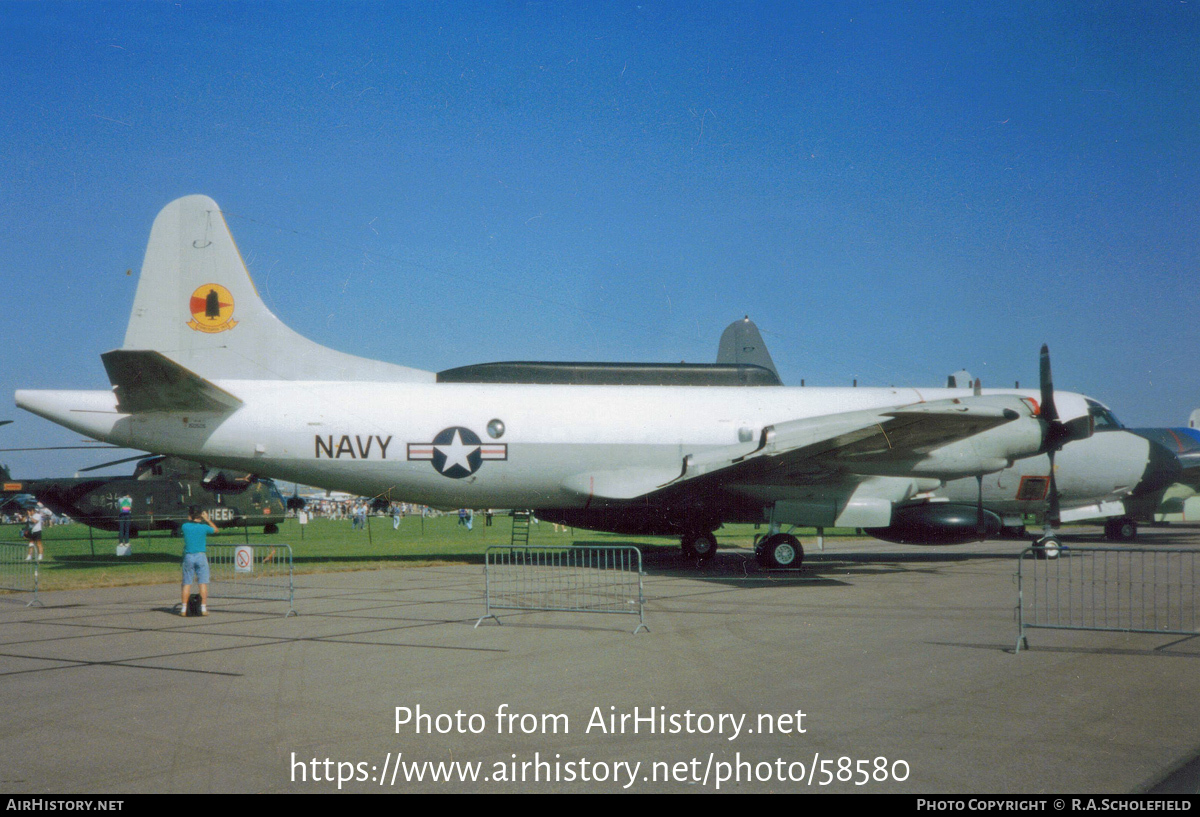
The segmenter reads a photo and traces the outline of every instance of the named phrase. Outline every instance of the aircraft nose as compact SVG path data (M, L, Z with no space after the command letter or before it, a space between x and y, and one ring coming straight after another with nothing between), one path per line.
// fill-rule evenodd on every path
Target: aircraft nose
M1140 481L1131 494L1137 496L1152 494L1163 490L1181 479L1183 472L1183 468L1178 457L1171 451L1159 443L1152 441L1148 441L1149 447L1146 466Z

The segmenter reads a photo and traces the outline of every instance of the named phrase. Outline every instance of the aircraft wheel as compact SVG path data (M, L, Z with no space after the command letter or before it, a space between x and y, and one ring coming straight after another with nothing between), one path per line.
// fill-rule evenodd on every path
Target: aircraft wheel
M803 549L799 540L793 535L780 533L769 537L762 542L761 553L756 554L761 564L770 569L794 569L800 567L803 560Z
M1134 541L1137 536L1137 525L1135 520L1126 517L1110 519L1106 521L1105 528L1106 538L1111 541Z
M279 531L279 525L272 523L265 525L263 530L264 534L277 534Z
M684 534L681 540L681 547L685 558L695 558L702 562L711 560L717 551L717 541L715 536L712 532L702 531L692 531Z
M1036 559L1056 559L1059 557L1062 547L1060 540L1056 537L1052 536L1047 536L1036 541L1033 545Z

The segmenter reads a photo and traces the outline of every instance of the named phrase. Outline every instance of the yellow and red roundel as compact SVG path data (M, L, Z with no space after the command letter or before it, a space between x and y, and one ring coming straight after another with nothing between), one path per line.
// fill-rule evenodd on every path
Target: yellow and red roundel
M197 331L208 333L215 333L232 329L239 322L232 320L234 300L229 290L218 284L204 284L193 292L190 299L189 307L193 320L188 322L188 326Z

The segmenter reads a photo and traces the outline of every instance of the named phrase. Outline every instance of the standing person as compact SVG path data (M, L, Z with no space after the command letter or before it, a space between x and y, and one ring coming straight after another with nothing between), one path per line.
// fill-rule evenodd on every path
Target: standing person
M43 517L39 510L35 508L27 514L28 536L28 550L26 561L32 561L36 547L36 560L40 562L43 558L43 545L42 541Z
M393 529L398 530L400 525L401 517L401 510L398 504L393 504L391 508L392 513Z
M180 526L184 541L184 550L182 564L182 606L179 614L186 617L188 613L188 602L192 582L198 582L201 601L201 616L207 616L207 598L210 570L206 554L207 536L210 530L217 533L218 529L211 521L206 512L202 512L199 506L193 505L188 509L189 521Z
M132 497L125 493L118 500L118 507L119 547L123 547L127 548L130 544L132 508L133 502ZM120 553L117 555L126 555ZM126 549L125 553L129 553Z

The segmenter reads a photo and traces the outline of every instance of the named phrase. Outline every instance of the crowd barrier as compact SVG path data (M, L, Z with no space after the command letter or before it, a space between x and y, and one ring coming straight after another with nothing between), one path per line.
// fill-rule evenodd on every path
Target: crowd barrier
M288 544L253 545L249 544L220 544L208 543L207 550L211 579L209 590L210 597L286 602L288 606L287 616L295 615L294 597L293 550Z
M25 606L42 605L38 597L38 572L39 564L34 553L32 559L27 559L32 552L26 542L11 542L9 543L0 543L0 590L21 593L30 593L31 597Z
M475 624L477 628L487 617L501 623L494 610L550 611L626 614L639 616L639 623L633 633L646 629L643 583L642 554L638 548L631 546L527 547L488 547L485 553L485 581L486 611Z
M1019 632L1016 650L1028 645L1026 631L1035 628L1188 635L1197 634L1196 601L1200 551L1176 549L1071 547L1063 550L1058 558L1046 560L1038 548L1027 548L1020 556L1017 578Z

